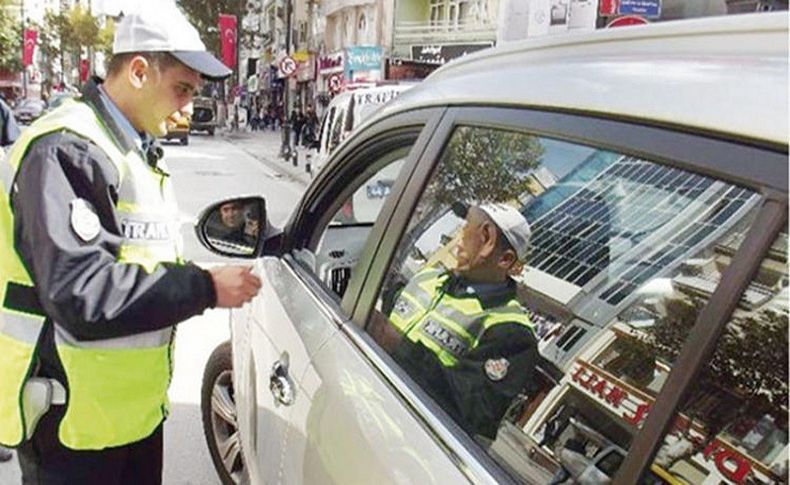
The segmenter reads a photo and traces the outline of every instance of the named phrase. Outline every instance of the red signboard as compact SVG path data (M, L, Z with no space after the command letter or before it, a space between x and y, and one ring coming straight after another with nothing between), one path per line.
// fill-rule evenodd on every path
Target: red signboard
M33 61L33 57L36 44L37 40L37 31L30 29L25 29L23 34L24 40L22 62L24 67L31 65Z
M648 396L582 361L577 361L576 368L571 375L571 381L584 393L631 425L640 427L649 414L654 401ZM742 484L751 476L759 472L760 465L752 459L718 438L713 438L702 451L705 466L712 464L720 474L735 483ZM702 442L705 437L704 431L701 427L699 430L691 429L690 434L696 441ZM690 427L689 419L683 415L678 415L676 423L681 426Z
M219 29L221 44L222 58L224 63L228 68L232 69L236 67L236 55L237 19L235 15L221 14L219 16Z
M627 15L625 16L619 17L613 20L606 25L607 28L627 26L640 25L648 24L648 20L643 17L636 15Z

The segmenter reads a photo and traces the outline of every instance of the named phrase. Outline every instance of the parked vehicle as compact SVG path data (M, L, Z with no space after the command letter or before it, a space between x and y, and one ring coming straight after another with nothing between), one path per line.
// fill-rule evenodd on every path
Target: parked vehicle
M677 483L785 483L788 465L788 280L787 255L788 177L788 14L784 12L688 20L523 41L472 54L450 63L373 114L345 140L340 140L283 229L267 223L265 207L278 202L261 196L232 199L245 206L247 243L210 233L223 200L207 208L196 227L202 244L218 254L249 259L264 285L251 304L231 312L231 341L216 349L204 371L202 408L205 434L215 467L224 483L548 483L560 468L560 453L576 427L593 430L597 440L582 443L598 470L581 468L592 483ZM462 415L436 398L450 384L428 385L419 371L409 370L375 329L411 307L397 305L404 284L427 268L453 270L462 226L457 203L480 205L493 201L514 206L532 225L531 250L523 269L513 274L519 300L539 336L541 356L561 371L559 378L548 378L537 368L507 411L486 407L486 391L457 391L452 397L476 403L480 412ZM508 361L491 356L484 367L492 383L508 377ZM495 437L468 433L466 419L494 419ZM438 346L456 351L452 332L426 327Z
M193 112L190 131L205 131L212 137L215 132L217 124L217 115L216 102L213 98L201 96L193 99Z
M188 116L181 116L175 126L171 129L169 129L168 133L162 138L167 141L174 140L178 140L181 145L188 145L189 141L189 135L191 123L191 118Z
M18 104L14 110L14 115L18 123L28 124L35 120L42 115L46 107L44 101L37 99L23 99Z
M324 113L316 139L308 153L311 158L316 169L323 167L328 158L336 147L345 139L373 113L382 106L416 84L410 83L405 84L391 84L362 88L342 93L333 98Z

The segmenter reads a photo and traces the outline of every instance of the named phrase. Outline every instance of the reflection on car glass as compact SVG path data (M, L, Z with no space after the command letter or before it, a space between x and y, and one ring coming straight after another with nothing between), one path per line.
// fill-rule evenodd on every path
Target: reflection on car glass
M456 130L420 201L393 260L393 270L388 273L377 307L392 320L392 312L409 313L420 301L403 300L403 288L424 276L427 267L450 273L456 268L463 223L451 210L457 200L473 205L482 200L502 200L525 216L532 228L529 257L523 270L516 276L518 299L535 332L541 357L559 371L557 377L546 371L514 396L499 424L494 443L483 442L493 455L522 477L567 478L582 483L609 482L646 419L696 321L753 224L762 199L756 192L716 179L636 157L513 132L462 127ZM726 468L750 461L748 476L760 483L771 483L766 466L787 466L775 451L787 445L787 421L774 412L767 413L752 403L751 421L741 420L740 428L722 427L707 417L746 391L746 382L760 382L758 394L774 385L745 368L717 374L718 391L707 390L695 399L693 418L704 421L691 434L710 437L710 459L705 451L707 445L694 448L695 457L676 466L656 463L647 472L650 483L673 482L689 476L687 467L705 467L706 473L687 482L702 483L707 475L728 483L744 483ZM762 319L756 328L742 326L727 335L727 344L746 352L745 334L775 355L786 342L779 330L783 321L786 333L787 276L785 270L761 273L746 289L737 307L754 315L774 304L784 319ZM424 328L451 350L456 347L453 330L432 322ZM410 363L396 360L436 400L436 391ZM786 362L775 371L785 390L774 391L776 396L786 396ZM787 261L782 247L771 252L778 260ZM725 439L740 442L740 451L721 442ZM734 366L715 359L720 371ZM502 368L491 366L495 376ZM731 419L734 414L717 412Z
M608 152L597 152L559 183L548 187L545 195L526 208L527 215L534 223L532 268L545 272L577 286L593 290L610 305L618 305L644 283L672 266L708 241L719 237L756 203L758 196L752 191L681 170L626 156L618 156ZM591 172L586 165L591 165L599 169L594 178L585 179ZM666 244L654 245L655 240L665 240Z

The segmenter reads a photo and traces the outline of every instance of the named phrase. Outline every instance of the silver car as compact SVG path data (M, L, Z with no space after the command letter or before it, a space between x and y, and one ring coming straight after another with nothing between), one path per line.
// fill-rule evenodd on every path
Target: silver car
M197 228L203 245L222 255L250 258L264 285L252 303L232 313L231 341L216 349L205 370L202 404L205 432L214 463L224 483L544 483L600 476L615 483L786 483L788 466L788 277L787 270L788 155L788 14L774 13L671 22L509 44L455 60L383 108L340 145L308 189L284 229L269 225L265 209L278 201L246 196L207 208ZM428 267L453 272L464 221L454 207L495 201L515 207L532 225L531 251L523 269L512 274L521 308L529 316L540 353L523 386L502 409L487 409L489 394L476 388L434 386L424 373L393 353L374 328L388 325L404 286ZM592 464L609 448L623 451L602 473L567 474L560 456L568 448ZM509 373L507 360L497 359L467 370L497 381ZM222 205L232 201L243 215L230 226L221 220ZM484 417L493 433L478 433L464 420Z

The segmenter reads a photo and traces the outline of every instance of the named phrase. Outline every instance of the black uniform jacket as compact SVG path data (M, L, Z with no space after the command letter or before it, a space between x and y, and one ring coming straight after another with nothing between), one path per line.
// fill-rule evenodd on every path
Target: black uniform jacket
M116 211L119 177L116 167L96 145L70 132L64 131L46 135L32 143L19 168L11 198L15 224L14 231L15 248L32 277L40 305L48 317L39 350L40 375L62 378L62 371L54 349L52 326L53 321L81 340L111 339L159 329L174 325L215 305L216 297L211 276L204 270L192 264L162 264L149 274L141 265L118 263L117 258L123 235ZM78 197L87 201L99 217L101 228L100 235L87 243L76 234L70 223L70 203ZM101 94L95 79L86 88L83 97L103 118L120 147L126 151L137 148L132 140L113 120L107 109L108 99Z

